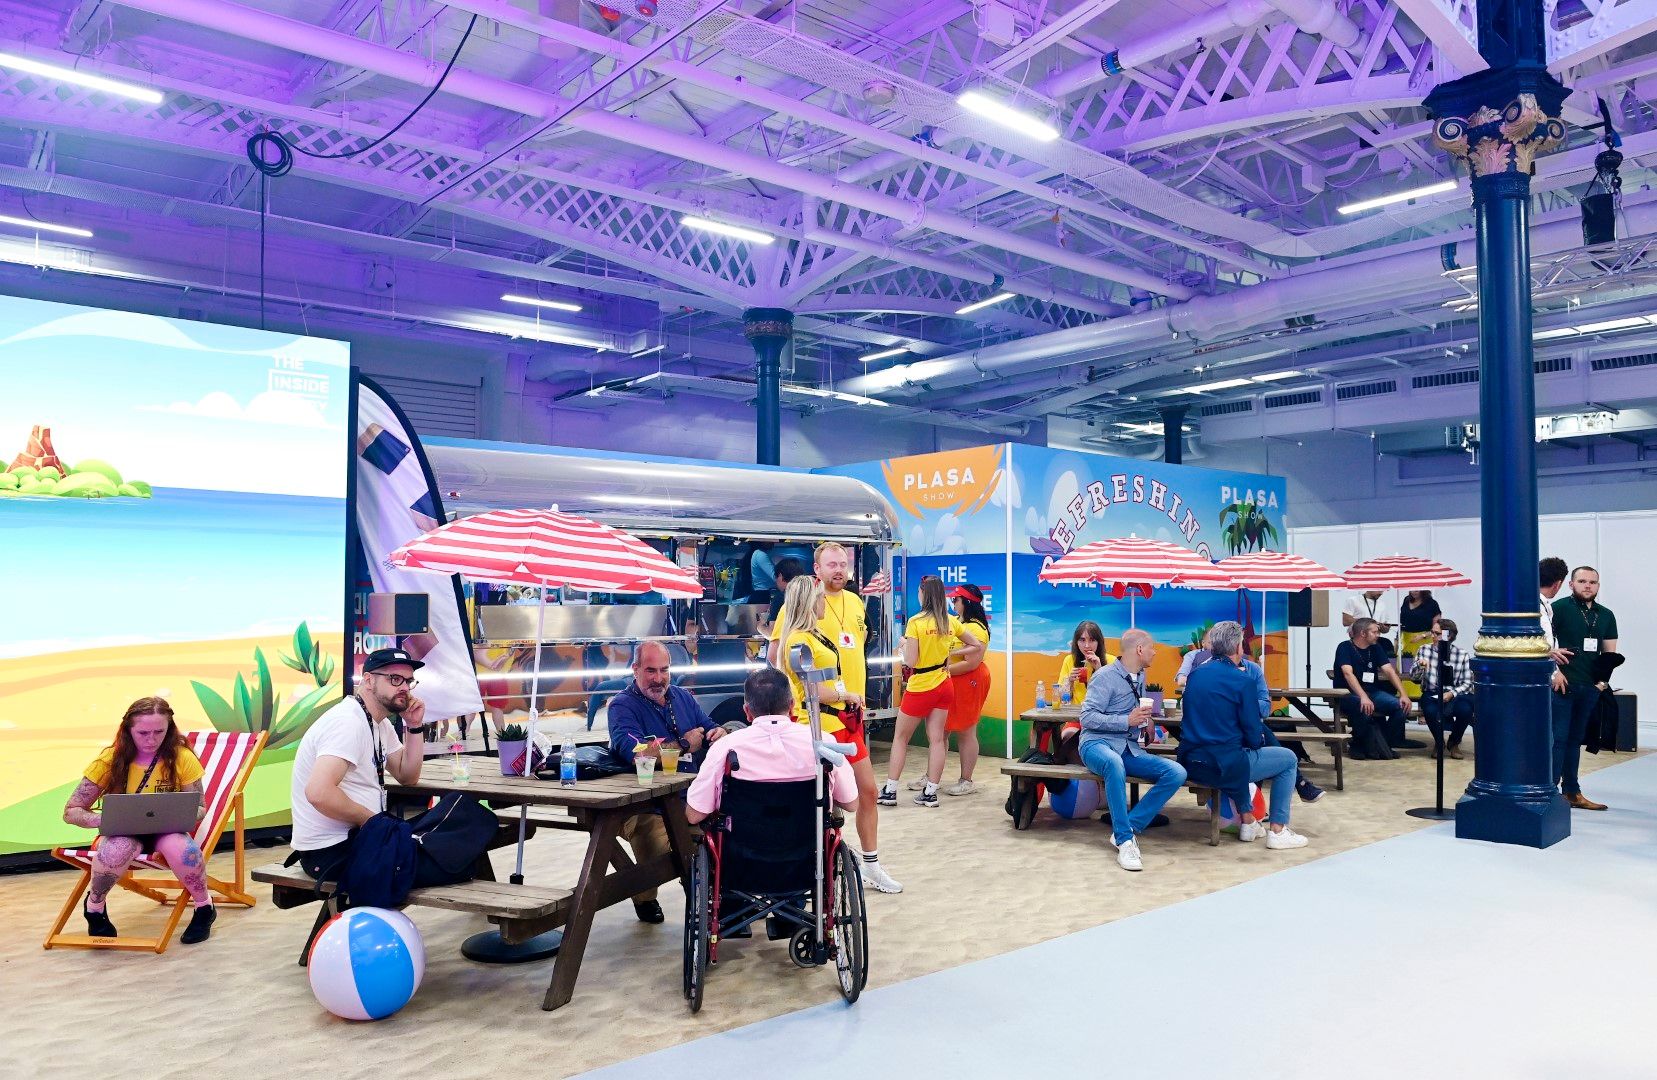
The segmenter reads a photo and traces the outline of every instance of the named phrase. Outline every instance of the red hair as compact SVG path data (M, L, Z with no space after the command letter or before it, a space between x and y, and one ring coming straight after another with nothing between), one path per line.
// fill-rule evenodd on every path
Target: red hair
M150 715L161 715L167 718L168 728L156 755L158 775L155 779L152 790L169 790L176 786L175 762L183 743L170 703L162 697L146 697L134 701L125 712L112 744L114 751L110 775L106 788L106 793L125 793L129 769L137 754L137 747L130 731L137 718Z

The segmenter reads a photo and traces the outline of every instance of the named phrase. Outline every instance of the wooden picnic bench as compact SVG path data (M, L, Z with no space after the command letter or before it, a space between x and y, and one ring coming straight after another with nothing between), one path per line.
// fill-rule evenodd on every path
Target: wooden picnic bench
M530 808L526 837L541 828L586 832L590 836L575 884L567 888L536 883L517 884L497 882L487 855L480 860L474 882L412 890L409 904L480 913L496 924L507 943L521 943L552 929L564 929L542 1008L551 1011L570 1001L596 912L651 888L683 879L695 850L693 836L685 816L684 794L692 775L657 773L649 785L641 785L632 772L569 786L530 778L474 774L469 783L455 783L448 761L427 760L417 784L387 786L391 798L422 806L432 797L450 793L471 794L495 809L502 825L491 848L516 844L520 806ZM620 828L635 815L652 812L662 814L670 851L636 863L620 840ZM291 907L321 899L302 869L277 865L258 868L252 877L272 885L276 907ZM313 938L330 916L327 906L313 928Z
M1029 785L1041 780L1063 780L1101 784L1101 779L1084 766L1009 762L1001 767L1002 773L1010 777L1014 791L1019 792ZM1215 790L1188 778L1182 786L1200 796L1208 796L1209 846L1218 846L1220 833L1220 801ZM1131 806L1139 801L1142 780L1129 776L1127 780ZM1021 821L1015 818L1013 823L1016 830L1028 829L1034 817Z

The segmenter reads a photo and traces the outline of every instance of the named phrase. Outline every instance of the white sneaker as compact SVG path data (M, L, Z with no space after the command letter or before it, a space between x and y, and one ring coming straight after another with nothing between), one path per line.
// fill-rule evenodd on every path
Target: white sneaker
M1238 837L1241 842L1252 842L1267 834L1268 830L1265 824L1258 822L1252 823L1240 823Z
M1118 851L1117 858L1118 865L1124 870L1137 872L1143 870L1141 855L1135 839L1131 838L1117 846Z
M974 793L978 790L976 785L972 780L962 779L944 789L945 794L952 796L962 796Z
M908 791L923 791L926 782L924 774L922 777L910 781L907 785Z
M1292 831L1289 827L1285 826L1281 832L1267 832L1265 848L1272 850L1285 850L1298 848L1306 846L1309 842L1307 838Z
M863 862L861 869L862 878L865 884L879 892L891 894L901 893L903 889L902 885L893 879L878 862L874 863Z

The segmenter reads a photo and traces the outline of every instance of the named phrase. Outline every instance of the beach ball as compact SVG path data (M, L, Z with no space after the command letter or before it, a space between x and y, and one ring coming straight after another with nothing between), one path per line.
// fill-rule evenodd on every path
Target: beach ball
M314 941L309 958L308 971L311 988L319 1003L332 1014L348 1020L378 1020L396 1013L412 998L423 977L425 958L424 944L413 922L399 912L382 908L366 907L349 909L332 919Z
M1052 791L1049 796L1049 807L1060 816L1069 819L1085 819L1101 808L1102 787L1094 781L1076 781L1072 780L1062 791Z
M1240 816L1229 797L1220 795L1221 803L1220 815L1222 828L1237 828L1240 824ZM1250 783L1249 788L1252 805L1252 812L1257 821L1265 821L1267 815L1266 802L1263 792L1257 784Z

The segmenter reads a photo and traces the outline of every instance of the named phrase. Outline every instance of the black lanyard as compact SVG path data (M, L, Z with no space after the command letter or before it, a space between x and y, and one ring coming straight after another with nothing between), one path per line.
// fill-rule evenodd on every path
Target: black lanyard
M1133 677L1129 675L1125 668L1118 668L1122 677L1129 687L1130 691L1134 694L1136 707L1138 703L1137 699L1142 696L1141 688L1139 684Z
M372 756L377 778L382 795L382 810L384 809L385 771L386 757L376 723L359 694L352 696L362 710L370 731L372 746Z
M1597 623L1599 612L1598 606L1591 603L1587 605L1578 604L1587 631L1585 638L1597 638ZM1592 620L1588 617L1592 610Z
M664 706L666 713L666 725L675 742L682 742L683 740L677 724L672 702L671 684L665 693ZM628 688L647 703L647 705L654 707L655 703L639 689L636 681Z
M149 781L152 773L159 761L159 756L151 760L149 767L145 771L138 786L133 793L136 794L141 793Z

